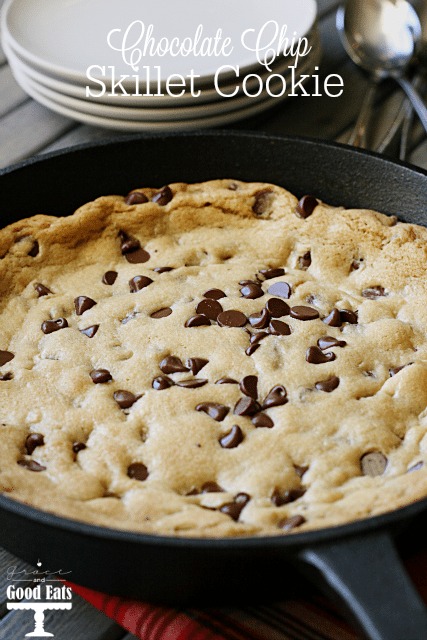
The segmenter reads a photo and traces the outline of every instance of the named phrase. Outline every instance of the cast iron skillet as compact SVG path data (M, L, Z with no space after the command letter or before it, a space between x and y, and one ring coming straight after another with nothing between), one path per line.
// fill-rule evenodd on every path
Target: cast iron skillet
M42 512L0 496L0 544L32 564L40 557L54 570L72 571L71 580L90 587L116 594L176 605L279 598L284 588L292 585L302 571L318 584L339 594L364 633L373 640L424 640L427 636L427 611L405 572L395 548L395 541L405 529L411 545L415 535L426 531L427 499L385 515L319 531L273 537L223 540L184 539L150 536L102 528L72 521ZM50 155L0 172L0 207L3 225L35 213L67 215L84 202L102 194L114 193L123 194L138 186L158 186L177 181L191 182L223 177L277 183L301 196L309 192L333 204L372 208L398 216L402 219L427 225L427 173L380 157L343 146L313 140L273 137L224 131L181 135L125 137L110 143L75 148L68 152Z

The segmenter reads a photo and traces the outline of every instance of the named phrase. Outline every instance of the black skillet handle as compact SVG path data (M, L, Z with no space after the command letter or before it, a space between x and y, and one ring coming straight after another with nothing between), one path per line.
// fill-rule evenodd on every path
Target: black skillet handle
M355 622L369 640L427 640L427 609L406 573L389 532L380 530L361 537L345 538L332 543L322 544L301 551L300 558L305 564L317 570L323 578L328 593L335 592L350 612Z

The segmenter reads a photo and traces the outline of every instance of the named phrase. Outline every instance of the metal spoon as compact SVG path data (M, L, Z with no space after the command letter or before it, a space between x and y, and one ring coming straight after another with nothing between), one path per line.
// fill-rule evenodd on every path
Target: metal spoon
M408 96L427 133L427 109L422 100L409 81L402 77L403 73L413 58L417 44L421 37L421 27L419 18L414 8L405 0L347 0L346 5L338 8L336 23L344 46L348 54L355 63L366 70L377 80L393 77Z

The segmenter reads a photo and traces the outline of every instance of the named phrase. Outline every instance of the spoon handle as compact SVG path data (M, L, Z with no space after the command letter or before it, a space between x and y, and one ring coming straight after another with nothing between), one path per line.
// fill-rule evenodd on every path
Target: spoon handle
M395 79L397 82L405 92L410 100L414 109L416 112L427 134L427 108L424 103L417 91L415 90L410 82L404 78L399 78L399 77Z
M360 112L353 130L347 142L350 145L361 148L367 148L367 132L369 123L371 118L374 99L377 87L377 82L373 79L372 79L364 98Z

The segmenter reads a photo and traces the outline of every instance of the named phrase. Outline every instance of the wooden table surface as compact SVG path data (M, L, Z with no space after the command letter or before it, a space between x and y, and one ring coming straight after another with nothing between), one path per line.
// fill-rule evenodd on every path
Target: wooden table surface
M340 43L335 27L335 11L339 2L335 0L318 0L323 56L320 68L322 77L332 73L339 73L344 80L344 92L340 98L317 97L303 98L291 98L260 117L233 125L234 129L254 130L277 134L294 134L346 142L357 115L367 87L367 79L348 59ZM116 137L120 132L84 125L55 113L34 101L16 83L0 44L0 168L10 165L35 155L81 143ZM54 633L56 640L132 640L133 637L75 595L72 610L46 613L46 629ZM19 640L34 627L31 614L18 611L7 612L6 605L7 568L14 566L25 568L26 564L0 549L0 640ZM381 140L402 101L402 95L392 83L386 84L378 91L372 139L373 144ZM420 127L415 125L410 141L408 161L427 169L427 142Z

